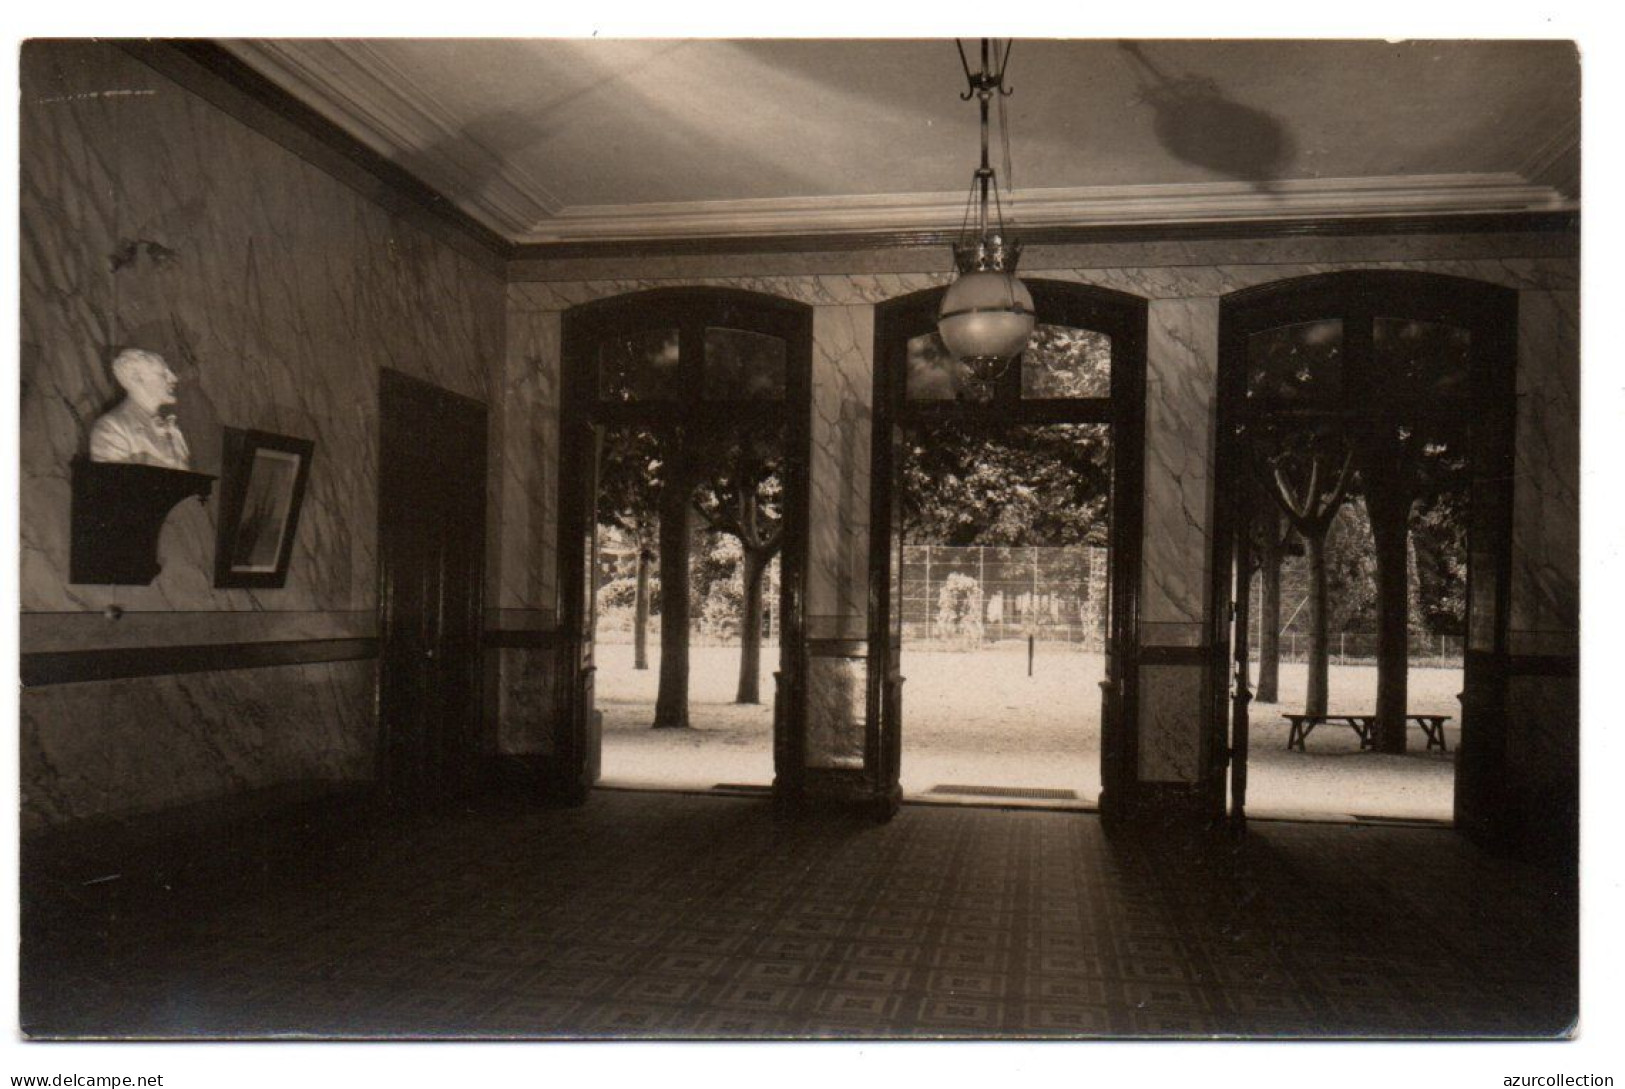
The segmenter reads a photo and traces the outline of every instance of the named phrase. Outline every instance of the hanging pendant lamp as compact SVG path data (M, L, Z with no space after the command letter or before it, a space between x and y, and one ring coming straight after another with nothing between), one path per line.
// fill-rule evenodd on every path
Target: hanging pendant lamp
M996 44L982 38L980 71L972 74L962 46L956 41L969 89L961 99L978 98L980 113L981 159L974 176L959 240L953 248L958 276L943 297L938 314L938 330L945 346L979 383L990 384L1002 374L1012 359L1024 350L1037 322L1031 293L1014 274L1022 245L1006 235L993 167L989 160L989 109L994 93L1010 95L1003 83L1010 47L1006 42L1001 56Z

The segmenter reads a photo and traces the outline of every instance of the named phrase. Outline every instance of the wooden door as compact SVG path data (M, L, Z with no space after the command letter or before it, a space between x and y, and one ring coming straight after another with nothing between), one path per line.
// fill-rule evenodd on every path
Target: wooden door
M379 535L379 586L381 779L391 798L405 805L425 805L459 796L474 786L481 752L481 695L486 466L486 409L482 404L386 369L380 374Z

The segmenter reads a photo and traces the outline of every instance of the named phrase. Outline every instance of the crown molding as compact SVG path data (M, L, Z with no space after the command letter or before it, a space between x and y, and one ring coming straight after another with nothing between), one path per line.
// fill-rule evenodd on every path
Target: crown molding
M1533 184L1515 173L1370 177L1347 179L1294 179L1257 183L1233 182L1024 190L1005 205L1008 223L1021 232L1052 227L1097 227L1339 218L1568 212L1578 210L1578 202L1547 185ZM698 238L736 238L802 234L956 231L965 211L962 193L929 193L862 196L815 196L727 201L567 207L519 237L519 245Z
M1036 247L1280 239L1323 237L1513 234L1577 235L1581 223L1579 211L1414 216L1319 217L1308 219L1232 220L1201 223L1138 224L1021 228L1020 236L1029 253ZM518 283L533 278L528 263L583 259L761 255L766 254L834 254L847 252L939 248L942 272L952 267L946 248L958 238L955 230L882 231L861 233L800 234L521 244L510 249L510 279Z
M511 160L469 135L455 118L417 89L411 80L367 42L354 40L280 42L273 40L227 40L220 43L226 50L326 116L375 153L398 163L408 159L411 172L488 228L508 238L523 235L562 210L562 204L541 182L515 166Z

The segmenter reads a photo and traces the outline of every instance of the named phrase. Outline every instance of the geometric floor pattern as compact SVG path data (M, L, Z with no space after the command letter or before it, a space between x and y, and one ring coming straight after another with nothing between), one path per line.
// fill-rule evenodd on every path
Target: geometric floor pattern
M764 799L599 791L579 810L541 810L496 803L413 825L346 836L296 870L268 866L208 895L195 889L154 910L25 919L21 1005L24 1030L33 1036L142 1038L387 1037L875 1038L1092 1036L1401 1037L1548 1036L1567 1032L1578 1011L1575 898L1542 872L1485 855L1451 832L1427 828L1254 822L1244 843L1188 846L1108 838L1093 813L906 805L891 822L776 819Z

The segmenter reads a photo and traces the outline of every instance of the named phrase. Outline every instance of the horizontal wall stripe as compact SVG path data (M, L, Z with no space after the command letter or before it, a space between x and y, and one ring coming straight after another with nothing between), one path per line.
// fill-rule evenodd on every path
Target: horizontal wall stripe
M270 611L252 610L127 611L110 616L101 612L34 612L21 614L19 628L20 651L25 654L38 653L294 641L371 638L377 634L377 619L375 609Z
M1202 646L1141 646L1138 650L1137 658L1140 665L1162 665L1207 666L1211 653L1210 647Z
M484 622L487 631L508 630L554 630L560 628L560 620L553 608L537 609L513 608L486 608Z
M817 657L865 657L868 653L868 642L864 639L814 638L806 640L805 645L808 654Z
M525 648L544 649L562 646L571 641L568 633L562 628L550 629L505 629L484 631L482 638L482 645L487 648Z
M374 659L378 654L377 638L290 640L264 642L27 653L21 655L20 670L22 684L27 687L199 672L211 672Z
M1530 676L1579 677L1579 654L1562 654L1560 655L1509 655L1506 661L1506 669L1509 676Z

